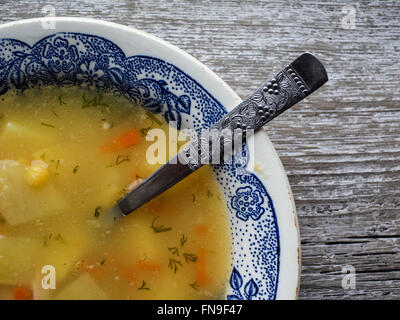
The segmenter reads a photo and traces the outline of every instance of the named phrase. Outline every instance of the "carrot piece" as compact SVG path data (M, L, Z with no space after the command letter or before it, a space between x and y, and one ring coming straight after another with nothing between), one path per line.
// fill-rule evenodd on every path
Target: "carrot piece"
M199 225L195 225L194 229L196 234L200 236L208 236L210 232L210 227L207 225L201 224L197 224Z
M136 262L136 266L142 271L156 272L161 270L161 268L160 264L146 260L140 260Z
M21 287L16 287L14 290L14 300L30 300L33 298L32 293L31 291L25 288Z
M140 133L135 129L131 129L114 138L108 143L100 147L100 151L103 153L119 150L138 144L140 141Z
M203 286L207 284L208 283L208 279L206 271L206 259L205 254L206 256L205 248L201 247L199 251L197 256L198 258L196 264L197 283L198 283L199 286Z
M154 212L158 214L173 214L179 211L176 205L169 203L164 202L157 199L156 199L149 203L149 209Z
M100 265L87 263L82 263L81 265L81 269L95 279L99 280L104 278L105 277L105 273L103 269Z
M123 263L121 262L111 254L107 254L107 255L109 258L110 263L117 269L118 273L126 279L131 282L133 282L137 280L135 275L133 271L127 266Z

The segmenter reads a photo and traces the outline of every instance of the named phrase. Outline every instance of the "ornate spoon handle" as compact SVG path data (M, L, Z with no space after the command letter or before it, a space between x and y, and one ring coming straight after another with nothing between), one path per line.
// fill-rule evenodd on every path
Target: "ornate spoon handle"
M328 79L326 71L321 62L313 55L309 53L304 53L278 73L274 78L264 84L218 122L211 127L210 131L222 132L226 128L232 132L238 129L255 131L310 94L324 84ZM200 160L205 157L199 154L204 150L197 144L191 143L188 147L160 168L135 189L122 199L111 211L114 217L126 215L166 190L209 161L195 161L190 156L191 151L200 155ZM210 161L213 154L205 152L206 156ZM209 140L205 146L209 148Z
M326 71L321 62L313 55L309 53L304 53L278 73L274 78L264 84L212 127L219 130L228 128L232 130L236 129L240 129L244 130L249 129L256 130L263 126L280 114L310 94L321 86L328 80Z

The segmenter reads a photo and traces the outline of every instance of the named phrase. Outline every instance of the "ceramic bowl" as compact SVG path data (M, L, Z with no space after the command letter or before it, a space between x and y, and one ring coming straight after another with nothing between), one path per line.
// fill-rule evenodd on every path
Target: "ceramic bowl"
M52 20L43 18L18 21L0 26L0 95L8 90L50 85L73 85L96 88L124 96L134 103L139 103L152 112L160 114L168 121L174 121L179 128L193 128L199 131L206 129L239 103L241 99L225 82L193 57L169 43L141 31L113 23L83 18L56 18ZM276 152L265 132L261 130L250 141L233 163L215 167L215 173L223 191L230 216L230 231L232 235L232 259L228 269L230 274L225 295L226 299L292 299L297 297L300 271L300 254L298 224L292 194L284 170Z

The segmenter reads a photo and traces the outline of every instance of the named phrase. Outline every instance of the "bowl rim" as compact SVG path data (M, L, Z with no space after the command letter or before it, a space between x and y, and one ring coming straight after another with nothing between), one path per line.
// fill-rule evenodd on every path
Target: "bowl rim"
M150 41L152 43L165 48L167 53L175 52L176 57L167 55L170 59L163 57L155 56L172 64L182 70L203 87L212 97L218 101L229 111L242 101L238 94L223 80L219 76L193 56L175 45L158 37L144 31L117 23L98 19L66 16L67 17L36 18L26 19L5 23L0 25L0 38L9 38L2 35L10 35L10 37L18 37L19 32L17 27L23 27L33 24L47 22L52 18L57 24L69 25L72 29L68 30L61 28L63 30L53 29L43 30L42 34L37 36L38 40L50 35L60 32L82 32L99 36L105 36L101 33L94 33L78 30L79 23L89 25L94 29L98 28L100 32L106 30L123 31ZM276 211L279 233L279 243L281 244L284 236L286 242L291 236L291 243L295 245L297 253L295 258L293 253L288 258L291 262L297 264L290 271L296 270L297 274L283 274L280 266L276 298L279 299L297 299L299 294L300 279L301 271L301 258L300 235L298 220L293 194L283 165L272 143L264 130L260 130L256 135L262 143L265 143L268 150L272 155L280 171L279 173L281 182L286 190L285 196L290 205L290 212L283 213ZM285 225L282 233L281 222L282 218L286 225L289 220L295 225L289 228ZM122 48L117 39L105 37ZM290 289L280 292L282 284L286 284ZM129 41L125 41L125 47L129 47ZM37 42L30 43L24 40L28 45L32 45ZM296 236L289 234L294 231ZM282 249L278 254L282 255ZM283 263L281 258L279 264ZM261 179L264 185L265 180Z

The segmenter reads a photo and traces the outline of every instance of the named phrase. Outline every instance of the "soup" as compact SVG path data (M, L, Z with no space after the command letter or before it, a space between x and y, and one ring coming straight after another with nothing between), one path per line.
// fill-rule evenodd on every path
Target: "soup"
M146 133L153 128L161 128L168 134L168 125L162 117L151 113L139 106L134 106L125 98L77 88L42 88L27 90L23 93L8 92L0 98L0 298L5 299L214 299L223 298L230 259L230 236L227 210L218 184L210 167L205 166L164 193L108 228L104 227L102 220L107 210L130 189L137 185L158 168L161 164L150 164L146 159L146 150L154 141L146 141Z

